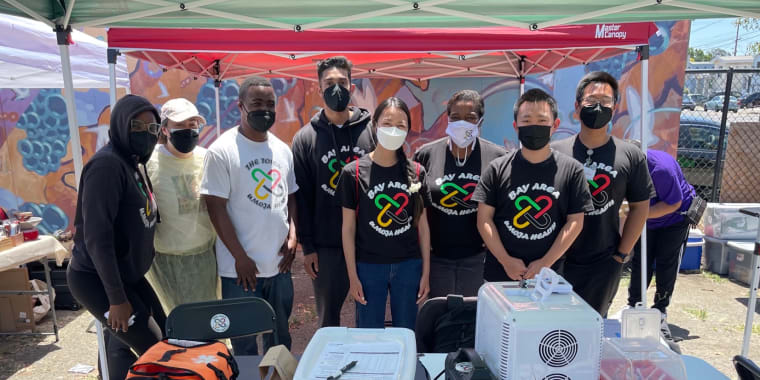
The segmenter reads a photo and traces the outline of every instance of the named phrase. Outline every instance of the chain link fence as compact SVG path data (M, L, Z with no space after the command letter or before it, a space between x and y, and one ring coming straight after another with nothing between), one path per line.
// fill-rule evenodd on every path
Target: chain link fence
M688 182L692 184L700 196L711 202L760 202L760 131L760 69L728 69L724 70L686 70L679 134L677 159Z

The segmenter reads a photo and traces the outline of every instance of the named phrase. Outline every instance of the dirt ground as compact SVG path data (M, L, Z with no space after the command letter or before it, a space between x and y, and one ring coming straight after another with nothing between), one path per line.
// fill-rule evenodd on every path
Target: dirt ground
M669 320L672 333L678 340L683 354L695 356L703 359L731 378L736 378L731 361L732 357L740 352L749 291L747 287L722 277L707 273L679 274L675 293L669 309ZM71 374L67 371L79 363L96 367L97 355L96 334L86 330L92 318L86 311L62 311L58 312L61 340L56 344L53 337L0 336L0 379L97 379L97 369L86 375ZM293 340L292 352L302 353L317 327L317 320L311 283L304 271L300 257L294 265L295 304L290 323ZM753 329L753 339L749 356L757 361L760 357L760 317L756 317L757 321ZM628 278L624 278L610 313L614 313L624 306L627 297ZM354 303L346 302L343 312L342 323L347 326L354 326ZM50 331L52 324L48 316L43 322L39 330ZM654 292L649 291L650 301Z

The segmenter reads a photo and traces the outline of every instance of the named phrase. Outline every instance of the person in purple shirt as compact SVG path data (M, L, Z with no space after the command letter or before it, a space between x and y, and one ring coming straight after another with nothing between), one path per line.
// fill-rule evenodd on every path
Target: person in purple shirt
M689 208L695 193L693 186L687 182L676 159L668 153L649 149L647 153L647 165L657 195L651 199L647 224L647 285L650 283L656 262L656 289L653 308L659 309L662 315L661 324L664 335L668 338L670 334L666 319L666 310L673 292L680 263L681 253L687 239L690 225L684 214ZM632 307L641 300L641 271L640 240L634 251L631 279L628 291L628 305Z

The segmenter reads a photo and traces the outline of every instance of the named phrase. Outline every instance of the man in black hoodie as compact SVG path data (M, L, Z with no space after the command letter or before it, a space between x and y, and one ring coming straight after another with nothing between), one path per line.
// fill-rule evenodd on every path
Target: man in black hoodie
M155 226L159 219L158 210L145 167L156 143L159 129L159 114L150 102L140 96L128 95L116 103L111 116L109 133L111 141L96 153L85 166L81 176L76 212L73 256L67 272L68 283L73 296L99 321L112 329L114 336L125 343L139 355L161 339L165 318L163 310L153 290L144 276L152 263L154 255L153 245ZM109 373L115 378L124 378L131 362L121 360L111 363Z
M319 90L323 97L326 107L295 135L292 145L296 178L299 189L296 195L298 204L298 235L304 254L304 265L313 282L320 327L339 326L341 308L348 293L349 283L342 246L341 233L342 219L341 206L335 192L342 167L373 150L374 145L369 126L371 118L369 111L356 107L349 107L350 95L355 86L351 82L351 63L344 57L337 56L321 61L318 65Z

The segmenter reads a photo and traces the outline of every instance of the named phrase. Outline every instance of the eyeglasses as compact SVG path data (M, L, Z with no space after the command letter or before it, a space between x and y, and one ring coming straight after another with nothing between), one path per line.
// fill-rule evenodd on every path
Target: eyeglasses
M582 105L586 106L589 105L601 104L603 106L608 107L612 107L614 104L614 98L606 96L602 97L590 96L582 99Z
M454 122L464 120L472 124L477 124L480 120L480 119L477 115L473 114L469 114L462 118L457 115L458 116L449 117L449 122Z
M134 119L136 120L131 120L130 125L130 132L142 132L147 131L154 135L158 135L160 128L160 123L146 123L140 120Z

